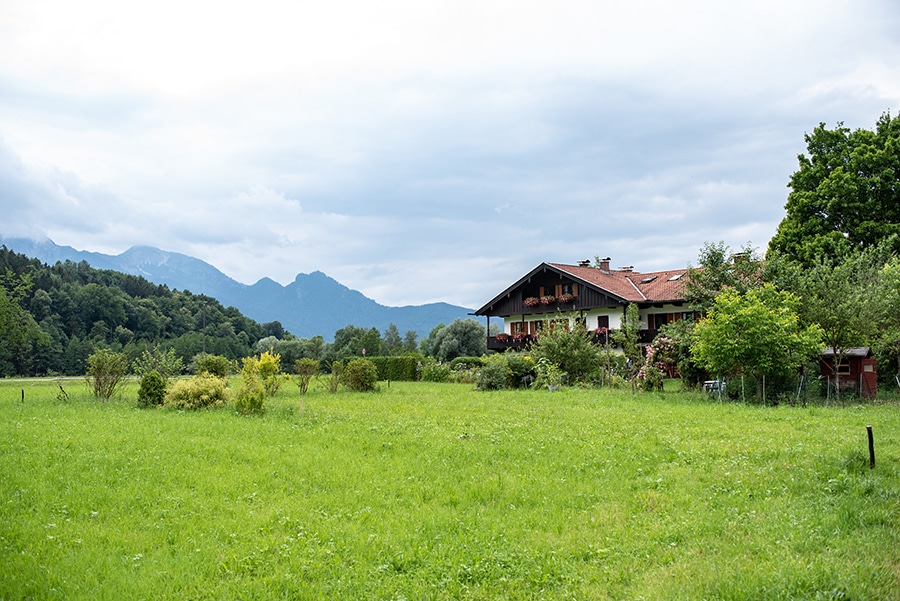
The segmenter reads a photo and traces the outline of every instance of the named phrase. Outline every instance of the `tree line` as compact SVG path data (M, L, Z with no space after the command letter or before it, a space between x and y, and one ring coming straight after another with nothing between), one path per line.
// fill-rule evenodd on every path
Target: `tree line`
M707 316L698 325L680 324L665 330L681 350L679 358L683 373L697 373L696 366L721 375L779 376L794 372L824 347L832 351L834 374L849 348L866 345L877 357L881 382L893 381L900 373L900 120L884 113L872 130L819 126L805 136L808 152L798 156L799 168L790 178L786 213L762 258L748 245L733 253L724 243L706 244L700 252L699 265L688 272L686 299Z
M326 343L321 335L308 338L295 338L279 322L257 323L233 307L224 307L215 298L154 284L142 277L93 268L86 262L61 261L51 266L0 246L0 376L85 375L90 354L102 349L124 354L131 364L145 353L171 352L188 369L200 354L220 356L232 361L269 351L281 354L283 365L292 365L296 359L309 358L319 360L325 365L354 356L377 356L419 353L448 360L463 354L484 353L485 328L475 320L460 320L448 325L441 324L420 342L414 330L402 335L393 323L382 333L375 329L349 325L335 332L334 341Z

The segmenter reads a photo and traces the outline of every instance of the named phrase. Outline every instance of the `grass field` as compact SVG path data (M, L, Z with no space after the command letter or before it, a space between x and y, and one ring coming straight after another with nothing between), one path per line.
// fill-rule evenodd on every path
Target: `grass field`
M398 383L369 394L310 392L300 405L296 387L284 386L263 417L240 417L228 408L194 413L135 408L136 385L106 405L89 398L83 383L66 383L69 401L58 400L56 383L1 382L0 391L0 599L900 599L900 406L894 403L847 407L766 407L711 402L701 396L584 390L474 392L469 385ZM874 427L877 465L869 470L865 425Z

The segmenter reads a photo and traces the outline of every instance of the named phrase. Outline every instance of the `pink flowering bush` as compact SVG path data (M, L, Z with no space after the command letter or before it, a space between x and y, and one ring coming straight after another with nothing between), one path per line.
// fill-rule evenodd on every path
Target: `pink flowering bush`
M675 341L665 336L658 336L646 349L645 361L636 377L644 391L661 390L665 379L673 374L675 363Z

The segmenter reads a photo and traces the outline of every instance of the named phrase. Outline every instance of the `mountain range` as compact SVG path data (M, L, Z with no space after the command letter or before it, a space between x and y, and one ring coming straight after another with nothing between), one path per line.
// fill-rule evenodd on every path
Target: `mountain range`
M118 255L113 255L77 250L68 246L60 246L48 239L38 241L22 238L0 238L0 242L10 250L35 258L52 265L58 261L85 261L95 268L112 270L141 276L153 283L216 298L222 305L235 307L245 315L261 323L279 321L292 335L307 338L320 334L329 342L337 330L351 324L363 328L375 327L382 332L393 322L402 334L411 330L424 338L436 325L467 317L473 310L445 303L397 307L384 306L318 271L308 274L298 274L293 282L285 286L266 277L251 285L243 284L229 277L211 265L197 258L148 246L135 246Z

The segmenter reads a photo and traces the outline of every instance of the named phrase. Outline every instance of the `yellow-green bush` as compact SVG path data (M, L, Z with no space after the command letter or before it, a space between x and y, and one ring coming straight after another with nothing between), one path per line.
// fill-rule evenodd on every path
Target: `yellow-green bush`
M174 383L165 397L164 406L168 408L185 409L196 409L221 406L227 403L229 399L229 391L225 380L209 374L203 374L184 380L179 380Z

